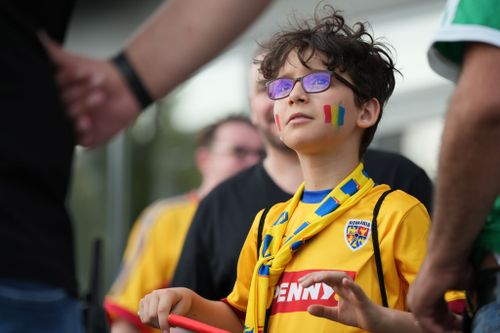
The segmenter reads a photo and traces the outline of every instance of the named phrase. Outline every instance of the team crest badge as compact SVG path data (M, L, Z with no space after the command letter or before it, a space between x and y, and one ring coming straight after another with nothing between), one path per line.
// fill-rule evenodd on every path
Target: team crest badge
M372 222L364 220L349 220L346 225L344 234L344 238L348 246L354 251L358 250L366 244L370 236L371 232L371 228Z

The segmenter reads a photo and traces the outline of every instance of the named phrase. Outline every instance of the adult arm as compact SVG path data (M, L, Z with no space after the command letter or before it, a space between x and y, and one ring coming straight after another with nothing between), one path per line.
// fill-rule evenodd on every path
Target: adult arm
M145 84L149 91L155 99L163 96L184 80L197 69L215 56L247 27L270 2L269 0L238 1L232 0L203 1L193 0L170 0L145 24L131 40L125 50L139 75L143 78Z
M443 312L443 295L447 289L463 289L468 270L467 263L472 245L479 233L495 198L500 191L500 183L498 143L500 139L500 94L498 94L498 84L500 80L500 48L484 44L470 44L465 55L461 74L447 113L438 168L438 180L433 220L428 246L428 255L409 295L410 307L422 324L432 332L439 332L442 327L442 323L439 317Z
M243 31L271 1L267 0L240 1L230 0L199 1L195 0L169 0L142 26L125 47L124 52L147 92L155 100L167 94L196 70L209 61ZM138 98L132 93L122 75L110 61L105 61L69 54L43 37L50 55L58 68L57 80L62 92L63 101L74 119L78 142L86 146L95 146L105 142L132 122L137 116L141 107Z

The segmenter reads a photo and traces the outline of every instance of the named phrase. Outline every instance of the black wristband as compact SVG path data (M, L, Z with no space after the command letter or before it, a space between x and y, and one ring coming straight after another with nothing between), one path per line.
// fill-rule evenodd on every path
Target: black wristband
M144 86L141 80L137 75L135 71L125 55L124 52L120 52L120 53L111 59L112 61L117 67L122 74L136 98L137 98L143 109L153 102L153 99Z

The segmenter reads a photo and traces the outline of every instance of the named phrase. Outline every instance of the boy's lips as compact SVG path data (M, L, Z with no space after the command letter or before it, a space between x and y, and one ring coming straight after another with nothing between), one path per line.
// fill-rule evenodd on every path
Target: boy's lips
M305 120L309 120L314 118L310 116L303 113L297 112L295 113L293 113L287 120L286 124L288 124L292 121L297 119L298 120L302 119Z

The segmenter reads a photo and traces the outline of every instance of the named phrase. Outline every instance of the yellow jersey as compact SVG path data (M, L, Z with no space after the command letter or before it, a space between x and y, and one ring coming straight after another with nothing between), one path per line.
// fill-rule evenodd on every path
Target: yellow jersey
M199 202L198 196L193 192L156 202L144 210L132 228L124 255L120 272L104 302L104 306L111 321L121 318L136 326L142 332L160 332L141 323L137 313L140 300L148 293L156 289L167 287L173 276L183 246L184 240Z
M363 330L310 315L307 311L308 305L317 304L332 306L337 305L337 297L334 290L326 284L319 283L307 288L302 288L298 282L299 278L311 272L328 270L343 271L350 275L374 303L382 304L371 236L373 211L375 205L381 194L390 188L386 185L379 185L370 190L357 204L324 229L298 251L286 267L275 289L274 298L270 308L268 332L325 332L346 333L363 332ZM424 206L415 198L401 191L395 191L386 197L381 207L378 217L378 231L381 257L389 308L406 310L405 299L409 286L415 278L426 252L426 241L429 230L430 218ZM256 260L257 229L262 211L256 217L241 252L238 264L237 277L233 290L225 301L239 313L245 313L249 295L249 289ZM295 210L288 223L284 239L312 215L318 204L301 202ZM271 208L266 216L263 234L286 207L287 203L279 203ZM457 299L463 296L454 295Z

